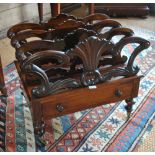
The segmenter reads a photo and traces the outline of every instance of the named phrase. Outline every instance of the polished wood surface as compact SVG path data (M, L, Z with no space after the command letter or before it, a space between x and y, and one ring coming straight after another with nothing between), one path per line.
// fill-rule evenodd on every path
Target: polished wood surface
M59 3L55 3L53 7L53 15L54 17L60 14L61 10L61 4Z
M94 6L94 12L97 13L104 13L112 17L147 17L149 14L150 9L149 8L147 3L96 3Z
M112 20L105 14L92 14L83 18L78 18L71 15L64 14L60 14L56 17L52 18L46 23L39 24L29 23L18 24L12 27L8 31L8 36L11 40L11 45L15 48L17 61L15 61L16 67L21 79L25 91L30 101L33 113L33 119L36 133L41 134L44 126L43 123L45 119L55 117L98 106L104 104L108 104L119 101L125 100L127 104L126 108L128 119L131 113L133 104L133 98L137 96L139 87L140 78L137 74L139 70L138 66L134 65L135 57L141 52L149 47L150 43L146 40L142 38L134 36L133 30L123 27L119 22ZM128 57L122 54L122 50L126 44L136 43L137 47L132 51L130 56ZM112 38L118 35L123 35L122 39L118 39L117 43L112 42ZM107 31L103 32L102 29L109 27L111 28ZM30 39L36 37L40 39Z
M48 119L54 117L60 116L66 114L72 113L78 111L83 110L94 107L109 103L111 103L130 98L135 98L138 94L138 90L140 77L135 77L130 78L118 80L119 81L108 82L100 84L94 85L97 87L95 88L91 87L81 88L74 90L69 91L62 93L57 94L42 98L43 99L36 99L37 104L40 104L43 112L43 115L44 119ZM62 111L58 109L58 105L63 107ZM120 97L119 94L117 97L117 91L118 91L122 92L121 93Z
M89 14L94 14L95 12L94 13L95 7L94 9L95 5L94 3L90 3L89 6Z

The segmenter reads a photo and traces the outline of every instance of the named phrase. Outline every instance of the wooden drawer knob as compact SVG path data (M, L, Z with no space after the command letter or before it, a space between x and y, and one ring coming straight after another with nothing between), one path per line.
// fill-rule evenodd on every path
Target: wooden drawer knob
M58 104L57 103L56 108L59 112L61 112L65 109L64 108L62 104Z
M115 92L115 96L120 97L121 97L123 93L121 92L123 91L117 90Z

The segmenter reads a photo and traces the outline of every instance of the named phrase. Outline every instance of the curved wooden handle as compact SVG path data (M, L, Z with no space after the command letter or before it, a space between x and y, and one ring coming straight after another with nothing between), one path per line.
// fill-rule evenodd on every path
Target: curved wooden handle
M36 61L41 61L47 58L53 58L61 60L61 62L59 66L62 66L64 64L68 64L70 62L70 58L63 52L62 51L50 50L44 50L46 51L42 51L35 53L27 58L24 62L23 65L23 67L31 64L35 64Z
M104 20L109 18L110 17L104 14L96 13L94 14L92 14L87 16L83 18L82 19L83 22L87 24L87 23L92 22L98 20Z
M29 31L24 31L17 34L13 37L12 37L11 41L11 45L16 48L19 48L22 44L20 43L24 40L26 43L26 39L33 37L43 38L46 34L47 31L45 30L27 30Z
M121 27L121 24L118 22L110 19L106 19L104 20L99 22L91 25L88 25L88 28L91 27L89 28L95 31L100 32L100 30L104 28L105 27L110 27L114 28Z
M134 34L133 30L132 30L128 28L121 27L117 28L114 28L109 31L105 33L100 35L101 37L107 39L107 40L111 40L112 38L113 37L117 35L124 35L125 37L129 37L134 35Z
M58 44L62 42L60 41L61 42L57 42L57 44L51 41L43 40L34 40L36 41L32 41L25 44L16 50L16 57L19 61L23 62L22 61L27 58L25 55L27 52L31 54L33 54L40 51L47 50L62 50L62 47Z
M128 37L123 39L119 42L117 44L114 50L117 52L115 53L120 53L124 46L131 43L135 43L139 44L139 46L135 48L132 52L131 57L130 55L127 65L126 69L127 68L131 74L132 76L132 74L136 74L139 70L140 69L136 66L137 67L133 67L133 64L135 59L137 55L145 49L146 49L150 46L150 42L144 39L139 37L131 36L132 37Z
M26 30L31 30L29 29L34 30L44 30L43 26L38 24L30 23L23 23L15 25L9 29L7 33L7 37L11 39L11 38L17 34L18 32Z

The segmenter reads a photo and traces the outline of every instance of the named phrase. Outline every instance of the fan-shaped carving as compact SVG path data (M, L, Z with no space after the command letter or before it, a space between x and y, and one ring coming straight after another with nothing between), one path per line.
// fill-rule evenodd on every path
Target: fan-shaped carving
M77 46L76 44L75 48L68 51L67 50L67 55L71 56L69 57L77 56L81 58L83 62L84 66L84 70L89 71L93 71L97 69L99 62L100 59L102 54L109 49L113 48L111 42L108 41L103 39L100 39L95 36L92 36L87 39L84 40L86 41L80 42Z
M100 78L100 74L98 70L99 60L100 62L101 57L106 51L111 49L113 47L112 43L106 40L97 38L96 36L92 36L87 39L84 40L86 41L81 42L72 49L68 51L67 52L67 56L68 54L71 58L75 57L79 57L82 60L83 64L84 74L83 72L82 77L87 75L92 76L94 74L96 75L94 76ZM89 85L90 83L95 84L94 80L95 81L97 81L96 78L91 79L88 80L90 80ZM85 85L88 85L88 83L83 81L84 86ZM99 79L97 80L99 81Z

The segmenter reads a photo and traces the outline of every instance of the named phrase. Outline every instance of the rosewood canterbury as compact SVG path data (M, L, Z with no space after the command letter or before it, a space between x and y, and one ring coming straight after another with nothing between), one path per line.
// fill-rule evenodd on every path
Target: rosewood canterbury
M134 65L134 60L138 54L149 47L150 43L146 40L142 38L134 36L133 30L123 27L119 22L109 19L108 15L100 14L93 14L83 18L79 18L65 14L61 14L56 17L52 18L47 22L43 22L42 24L28 23L17 24L8 30L8 36L11 40L11 44L15 49L16 59L15 63L24 89L28 97L32 111L34 124L36 133L41 135L44 130L44 120L47 119L90 108L123 100L127 103L126 107L128 119L131 113L133 104L133 98L138 95L139 84L141 76L137 75L139 67ZM131 53L130 57L127 57L122 50L126 45L136 42L137 46ZM115 42L114 38L121 35L121 37L117 37Z

